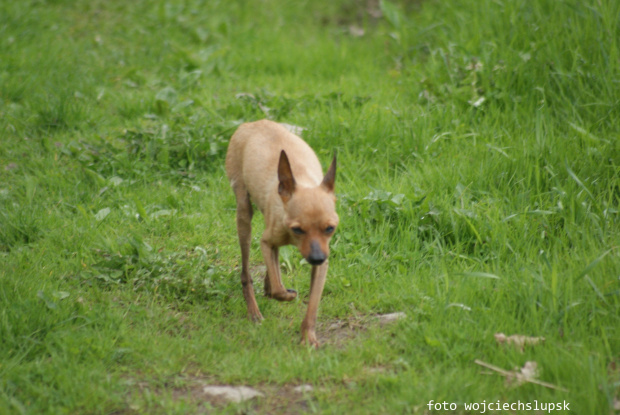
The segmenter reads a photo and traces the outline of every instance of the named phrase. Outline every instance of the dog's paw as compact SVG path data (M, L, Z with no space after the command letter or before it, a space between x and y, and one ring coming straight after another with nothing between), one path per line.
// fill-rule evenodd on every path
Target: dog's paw
M257 323L261 323L264 319L262 315L259 310L255 310L257 311L248 311L248 317L252 322Z
M276 292L277 293L272 293L270 297L275 299L279 301L290 301L294 300L297 296L297 292L295 290L291 289L286 289L286 291Z
M302 332L302 336L301 343L307 346L313 347L314 349L318 349L320 345L314 331L304 331L306 332Z

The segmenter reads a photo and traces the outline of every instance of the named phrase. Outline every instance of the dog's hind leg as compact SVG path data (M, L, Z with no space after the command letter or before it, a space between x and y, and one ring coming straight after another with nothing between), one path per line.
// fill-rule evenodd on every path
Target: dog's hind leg
M237 185L234 189L237 201L237 212L236 216L239 241L241 250L242 262L241 279L243 294L247 305L248 317L254 321L259 321L263 319L257 304L253 287L253 283L249 268L249 258L251 242L251 222L253 214L253 210L249 195L244 186Z

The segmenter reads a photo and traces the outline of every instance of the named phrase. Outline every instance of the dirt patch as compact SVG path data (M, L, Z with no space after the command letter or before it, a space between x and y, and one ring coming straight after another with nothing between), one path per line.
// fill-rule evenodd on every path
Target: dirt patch
M317 333L321 345L328 345L340 348L345 346L349 342L367 330L368 324L367 318L361 317L355 317L344 320L339 319L324 321L319 321L317 324Z
M260 413L289 415L309 412L311 408L315 406L314 389L305 391L298 385L285 385L283 386L264 386L260 389L264 390L265 397L256 402L255 410Z
M153 396L169 396L174 402L184 402L196 409L194 413L216 413L227 408L239 413L281 414L285 415L312 412L318 405L316 398L317 388L307 384L294 384L278 385L261 383L256 385L226 385L219 382L216 376L204 375L198 370L192 375L175 375L162 383L154 383L129 379L127 385L148 401ZM355 316L344 319L335 319L319 322L317 330L321 344L327 347L342 348L372 328L380 328L406 318L404 312L397 313ZM374 376L388 372L392 368L385 366L369 367L364 370L364 375ZM115 414L125 414L144 413L144 408L137 404L130 403L128 407Z
M290 415L308 412L315 406L314 400L315 387L306 384L296 385L280 385L260 384L255 386L239 385L221 385L211 376L195 375L197 376L177 376L162 385L153 385L146 382L138 382L134 384L142 395L146 396L170 394L174 401L184 401L199 410L195 413L213 413L232 405L239 408L239 413L256 413ZM142 413L144 408L134 405L130 405L125 411L116 413L123 414Z
M406 318L406 314L402 312L394 312L396 313L356 316L345 319L340 319L324 321L317 324L317 331L319 338L320 344L330 345L339 348L343 347L349 342L362 334L372 327L380 326L383 327L389 325Z

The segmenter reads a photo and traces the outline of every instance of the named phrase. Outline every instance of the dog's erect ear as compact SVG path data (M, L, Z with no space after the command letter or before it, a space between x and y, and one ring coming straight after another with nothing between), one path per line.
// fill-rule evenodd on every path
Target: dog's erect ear
M288 158L284 150L282 150L280 156L278 167L278 177L279 181L278 192L284 202L287 202L292 196L295 190L296 183L294 178Z
M336 173L337 159L336 154L334 154L333 160L323 180L321 185L330 192L334 192L334 189Z

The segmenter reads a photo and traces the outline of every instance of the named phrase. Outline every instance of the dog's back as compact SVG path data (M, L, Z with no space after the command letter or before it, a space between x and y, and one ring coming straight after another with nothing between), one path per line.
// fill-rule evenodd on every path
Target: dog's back
M283 149L289 157L292 171L298 186L309 188L319 186L323 178L322 168L316 155L307 143L278 123L267 120L258 121L241 125L231 138L226 159L226 169L229 179L234 188L236 182L241 181L247 189L251 198L261 211L279 198L277 193L278 185L277 169L280 153Z

